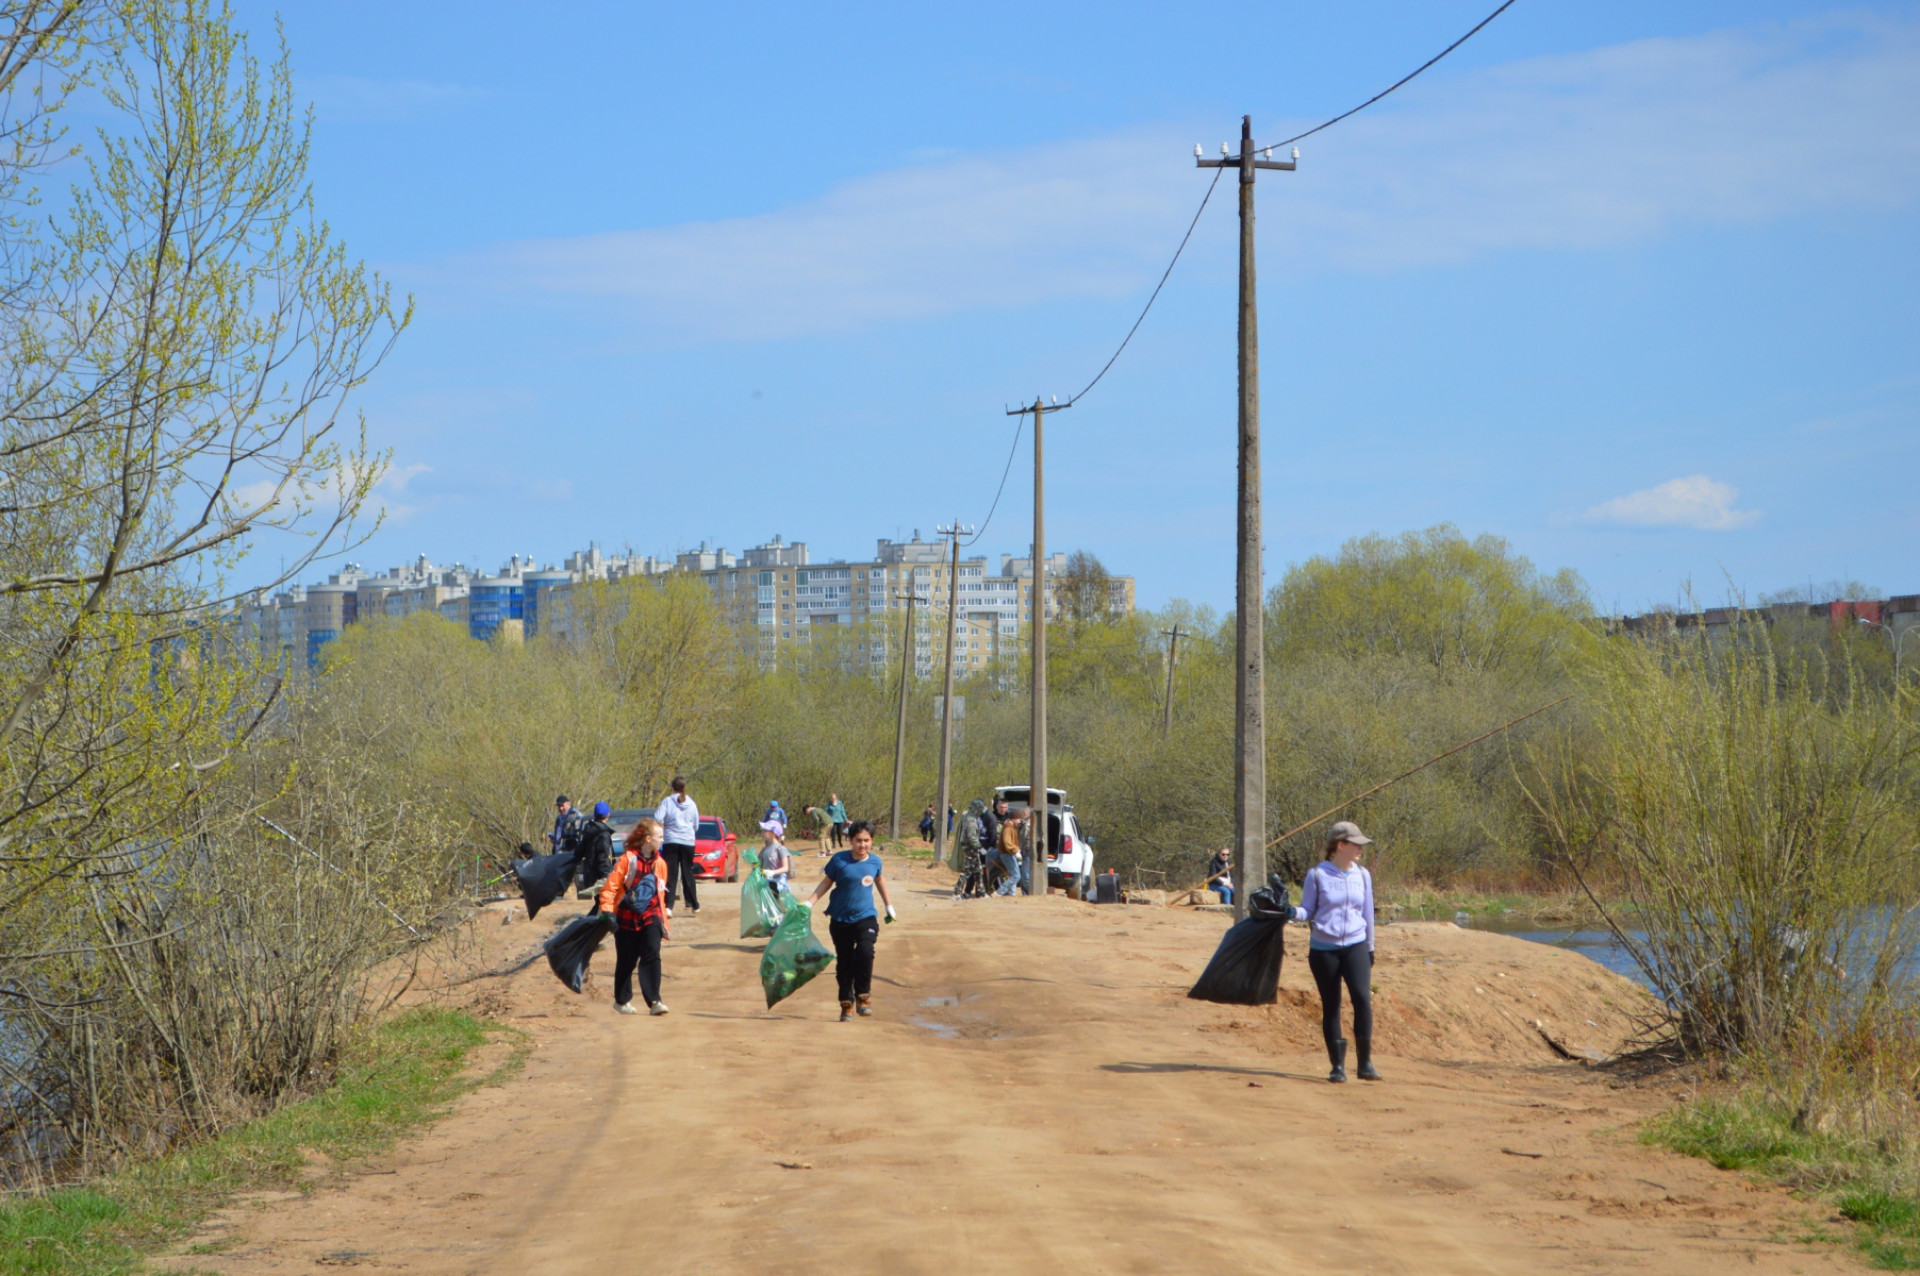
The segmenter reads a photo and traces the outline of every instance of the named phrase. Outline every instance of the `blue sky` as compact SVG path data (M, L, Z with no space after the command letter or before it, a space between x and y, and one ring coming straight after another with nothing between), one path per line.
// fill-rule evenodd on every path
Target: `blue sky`
M551 561L589 541L663 555L707 541L738 549L779 533L826 558L870 555L874 539L986 516L1013 436L1003 405L1085 385L1133 320L1206 188L1191 147L1216 151L1250 111L1258 138L1278 140L1381 89L1484 16L1490 0L1344 4L683 6L577 3L556 23L520 4L332 1L281 10L300 85L316 106L315 192L335 229L417 303L416 322L360 400L375 442L394 450L384 526L352 557L374 567L426 554L491 567L515 552ZM1634 611L1693 584L1706 599L1850 576L1894 593L1920 590L1920 92L1920 5L1521 1L1450 59L1372 110L1303 143L1300 170L1259 185L1267 578L1352 536L1449 523L1504 536L1543 567L1579 569L1602 606ZM1234 517L1234 190L1224 182L1154 312L1107 380L1048 429L1049 548L1087 548L1138 580L1141 602L1231 603ZM1025 549L1032 469L1023 452L980 550ZM245 3L242 20L269 37L274 9Z

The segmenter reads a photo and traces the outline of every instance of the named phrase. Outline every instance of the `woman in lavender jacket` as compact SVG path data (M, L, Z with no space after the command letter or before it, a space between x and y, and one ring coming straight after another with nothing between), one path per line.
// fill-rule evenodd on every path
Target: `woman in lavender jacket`
M1358 863L1363 847L1372 843L1353 822L1341 821L1331 826L1322 862L1307 872L1295 918L1312 926L1308 963L1323 1004L1323 1032L1332 1066L1328 1081L1345 1082L1346 1039L1340 1036L1341 984L1345 984L1354 1006L1354 1038L1360 1080L1381 1080L1371 1061L1372 1016L1370 982L1374 936L1374 900L1370 873Z

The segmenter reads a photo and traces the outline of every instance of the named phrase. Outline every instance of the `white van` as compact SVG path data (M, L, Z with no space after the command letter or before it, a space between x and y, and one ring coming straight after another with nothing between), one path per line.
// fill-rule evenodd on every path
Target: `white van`
M1048 886L1066 888L1076 898L1091 899L1093 894L1094 855L1093 846L1080 829L1073 807L1067 803L1065 791L1048 787L1047 792L1048 813L1046 857ZM994 791L995 800L1006 800L1010 813L1026 812L1030 806L1031 784L998 786Z

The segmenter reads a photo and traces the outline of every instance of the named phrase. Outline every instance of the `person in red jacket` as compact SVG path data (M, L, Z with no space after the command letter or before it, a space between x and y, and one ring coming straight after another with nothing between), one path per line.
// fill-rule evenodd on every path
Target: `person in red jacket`
M665 1015L669 1009L660 998L661 946L666 934L666 890L667 866L659 851L664 838L661 823L650 817L642 817L625 839L624 849L600 890L595 909L614 918L616 955L614 1000L617 1013L636 1014L632 1001L634 972L638 970L642 998L653 1015ZM632 908L634 889L637 882L645 902L639 912ZM653 880L649 885L642 880L650 876Z

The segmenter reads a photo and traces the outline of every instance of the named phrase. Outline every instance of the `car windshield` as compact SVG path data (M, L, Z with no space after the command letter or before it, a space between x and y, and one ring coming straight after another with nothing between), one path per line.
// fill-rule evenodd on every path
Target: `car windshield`
M719 821L714 819L702 819L698 825L697 838L705 840L718 840L722 835Z

